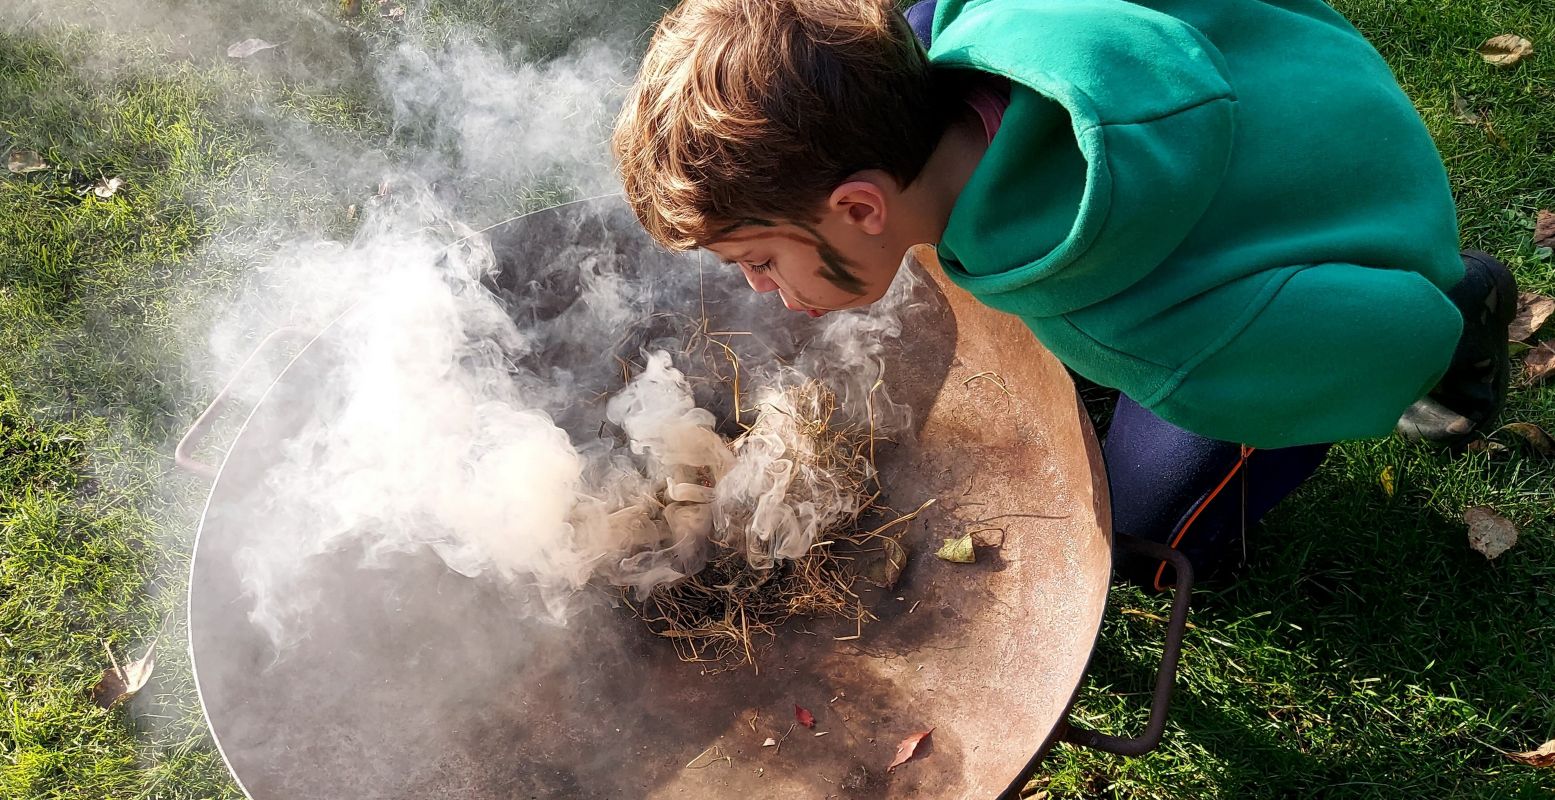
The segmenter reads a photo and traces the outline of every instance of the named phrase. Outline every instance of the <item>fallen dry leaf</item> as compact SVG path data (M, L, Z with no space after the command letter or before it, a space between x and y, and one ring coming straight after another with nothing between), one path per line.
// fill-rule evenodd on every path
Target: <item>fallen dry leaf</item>
M100 199L110 199L125 183L123 179L118 177L108 179L100 180L92 186L92 193Z
M1379 482L1387 497L1392 498L1395 493L1395 472L1393 467L1391 465L1384 467L1379 477Z
M1525 354L1523 360L1525 368L1524 379L1528 384L1533 385L1541 383L1555 373L1555 341L1545 341Z
M1509 431L1526 440L1533 449L1542 456L1555 457L1555 441L1550 434L1536 424L1527 422L1515 422L1503 426L1496 432Z
M341 0L340 11L342 17L351 18L357 17L360 13L361 9L361 0Z
M1555 248L1555 212L1547 210L1540 210L1536 216L1533 238L1534 247L1546 247Z
M10 151L7 160L8 170L13 173L24 174L48 169L48 165L35 150L17 149Z
M1455 118L1461 122L1468 124L1479 124L1482 120L1479 114L1472 108L1467 99L1454 90L1452 97L1452 108Z
M881 588L890 590L898 583L908 558L907 550L898 540L888 537L881 537L881 550L863 553L854 560L853 566L860 577Z
M1466 444L1466 450L1473 452L1484 452L1495 458L1507 452L1508 448L1503 444L1486 439L1477 439Z
M1533 751L1514 753L1505 753L1506 757L1515 762L1529 766L1543 768L1555 767L1555 739L1545 743Z
M946 538L942 547L935 553L936 557L948 562L966 564L975 563L976 557L972 535L968 534L957 538Z
M1519 295L1516 315L1509 328L1509 341L1516 342L1527 340L1539 331L1542 327L1555 313L1555 299L1535 293L1525 292Z
M763 747L775 747L777 744L777 740L769 736L762 744Z
M795 717L799 725L808 728L814 728L816 723L812 713L802 707L795 705Z
M132 696L146 685L155 667L155 651L158 639L154 638L148 647L145 655L140 659L130 663L121 668L113 658L111 649L108 654L113 666L105 670L102 677L91 691L91 698L103 709L109 709L118 703Z
M932 734L934 727L922 732L913 734L900 741L895 758L887 769L888 773L913 758L920 743Z
M252 56L260 52L272 49L279 45L257 38L250 38L229 46L227 53L228 57L236 59L244 59Z
M1505 34L1488 39L1477 49L1484 61L1498 67L1508 67L1516 64L1533 52L1533 44L1523 37L1511 34Z
M1468 534L1471 547L1492 561L1504 553L1516 544L1518 537L1518 530L1516 526L1487 507L1473 507L1466 510L1463 515L1464 522L1469 526Z

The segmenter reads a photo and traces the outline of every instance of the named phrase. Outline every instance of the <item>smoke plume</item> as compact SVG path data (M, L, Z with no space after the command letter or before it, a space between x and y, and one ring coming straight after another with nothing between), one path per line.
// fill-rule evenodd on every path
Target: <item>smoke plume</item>
M871 414L882 435L906 420L878 388L883 344L900 333L899 311L914 288L908 274L872 309L807 320L752 296L737 275L698 255L673 256L653 249L619 207L607 144L612 121L635 66L634 37L657 8L584 3L562 15L543 3L506 6L507 16L531 16L522 31L453 20L433 5L408 4L400 26L362 39L315 7L25 2L4 13L11 24L41 25L72 16L120 35L144 35L178 56L219 61L228 43L256 35L282 44L235 68L305 86L363 86L383 130L355 139L280 111L284 92L256 89L246 112L284 155L293 184L339 202L356 227L344 234L254 207L235 229L213 237L208 258L253 262L240 287L216 303L188 358L214 391L271 330L294 327L330 354L328 371L309 385L308 414L278 439L234 449L271 454L244 516L264 521L236 556L252 619L281 649L307 635L316 557L358 547L369 569L394 554L431 549L459 575L502 582L536 616L563 623L596 583L644 590L696 571L739 528L758 570L801 555L827 526L858 511L853 500L786 455L805 445L794 427L767 423L733 449L729 374L712 374L692 349L717 328L746 335L720 338L736 356L746 408L785 403L784 390L817 379L837 393L845 415ZM270 398L274 370L236 383L238 404L249 408ZM544 204L602 197L556 214L517 219Z

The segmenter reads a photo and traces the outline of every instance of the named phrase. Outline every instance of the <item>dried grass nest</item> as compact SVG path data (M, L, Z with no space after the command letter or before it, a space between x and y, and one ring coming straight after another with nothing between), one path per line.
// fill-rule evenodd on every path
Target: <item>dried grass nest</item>
M778 560L771 569L755 569L744 547L712 542L715 552L700 572L655 588L640 601L630 591L621 593L626 605L654 634L670 639L682 661L708 663L719 670L757 664L758 643L770 644L784 624L794 618L828 617L854 621L855 638L865 623L875 619L854 587L864 575L858 561L885 562L891 584L905 562L905 549L886 532L915 515L902 516L873 529L864 529L859 522L885 511L875 505L879 495L874 458L876 439L872 409L863 424L842 424L836 394L821 382L809 381L786 389L782 403L764 404L753 410L756 419L731 444L737 452L749 437L780 415L791 418L807 445L800 451L790 448L784 456L830 477L833 490L851 494L856 511L823 531L803 556ZM741 531L723 531L715 539L745 542ZM878 567L867 578L884 586ZM740 415L735 364L736 416Z

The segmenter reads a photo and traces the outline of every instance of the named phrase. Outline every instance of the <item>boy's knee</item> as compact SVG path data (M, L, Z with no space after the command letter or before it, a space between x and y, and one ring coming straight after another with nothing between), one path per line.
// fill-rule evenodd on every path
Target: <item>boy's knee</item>
M915 35L925 49L930 47L932 40L932 24L938 0L919 0L904 13Z

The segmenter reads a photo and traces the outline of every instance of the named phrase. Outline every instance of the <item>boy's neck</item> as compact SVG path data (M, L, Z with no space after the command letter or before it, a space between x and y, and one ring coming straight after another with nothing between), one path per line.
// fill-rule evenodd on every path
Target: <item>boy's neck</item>
M951 122L917 179L901 195L907 206L912 244L939 244L955 204L989 147L981 119L969 109Z

